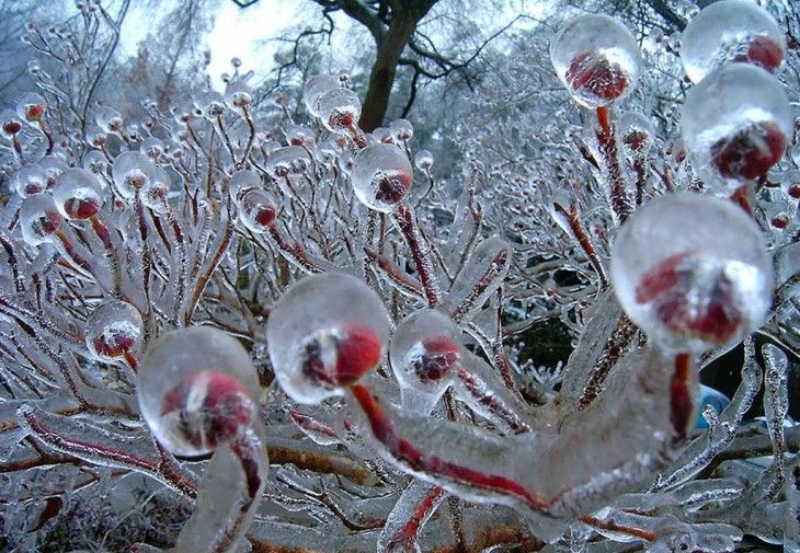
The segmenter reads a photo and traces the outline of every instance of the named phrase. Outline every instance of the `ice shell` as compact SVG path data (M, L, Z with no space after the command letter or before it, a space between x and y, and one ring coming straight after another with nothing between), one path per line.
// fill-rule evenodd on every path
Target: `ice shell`
M26 121L31 122L40 120L44 115L47 107L46 100L40 95L36 93L25 93L17 102L17 113L19 117Z
M265 165L266 171L275 178L283 178L291 174L301 173L308 169L312 162L309 152L302 147L298 146L288 146L274 151L270 154Z
M761 233L755 221L731 201L691 193L679 193L657 198L635 213L621 228L612 249L611 272L613 286L621 305L632 321L641 327L653 342L671 352L702 352L716 347L735 344L760 325L771 303L773 280L772 264Z
M24 198L28 196L43 192L47 187L47 176L43 169L38 165L34 164L26 164L18 171L12 175L10 180L11 186L16 192L20 196Z
M386 213L390 212L401 202L412 186L413 178L413 169L407 156L399 147L388 144L376 144L365 148L358 153L354 160L351 176L351 181L356 197L369 208Z
M243 79L235 79L227 84L224 96L226 102L231 109L242 109L251 105L253 94L252 89Z
M559 32L550 44L550 57L559 78L578 103L592 109L610 104L627 96L637 85L641 69L641 60L638 46L632 34L623 24L610 16L588 14L571 19Z
M778 71L786 52L786 40L780 27L770 14L750 0L723 0L710 4L691 20L682 34L680 49L681 57L687 76L696 84L716 69L727 63L734 62L751 63L772 72Z
M414 162L417 168L424 172L429 172L434 162L434 158L431 152L427 150L420 150L416 152L414 158Z
M240 170L233 174L229 181L229 193L232 200L238 205L243 194L252 189L257 189L261 188L261 177L253 171L249 170Z
M85 340L89 351L100 360L108 362L115 361L126 353L133 350L141 338L143 330L143 323L139 311L132 305L126 302L118 300L112 300L95 309L86 321Z
M96 114L95 119L96 124L106 133L116 133L121 131L123 127L123 119L121 114L116 110L107 106L101 106Z
M349 89L341 88L337 88L324 93L319 96L316 105L316 111L323 124L329 131L348 135L351 130L356 125L361 113L361 103L357 94Z
M320 96L325 93L331 90L336 89L341 87L341 83L339 77L335 75L325 74L312 76L306 83L303 90L303 101L310 113L314 116L318 117L320 116L317 105Z
M277 213L277 208L274 199L267 193L258 189L250 189L241 196L239 204L239 217L243 225L255 233L263 233L273 224Z
M133 199L138 191L140 192L150 186L151 181L155 179L155 171L156 167L150 158L146 155L140 152L134 151L127 151L119 154L115 159L112 166L112 177L120 195L127 199Z
M290 125L285 129L284 133L289 144L295 146L307 146L311 148L315 142L316 136L313 130L303 125Z
M53 198L57 208L63 217L69 220L83 220L95 216L103 204L103 191L97 179L93 173L85 169L72 168L67 170L59 176L53 189Z
M656 135L654 123L647 117L637 112L627 112L621 116L618 126L620 141L628 152L639 154L647 152L652 145Z
M182 456L197 456L209 453L218 444L233 438L246 428L256 413L260 389L257 374L249 355L237 340L221 330L203 326L175 330L162 335L149 349L139 368L137 392L142 415L158 441L175 454Z
M791 106L782 86L772 75L757 67L745 64L730 64L714 72L688 92L682 111L682 136L696 171L709 185L719 181L736 187L744 180L758 178L781 158L791 140L793 129L793 120Z
M84 156L82 163L82 167L94 173L101 174L105 174L105 171L109 164L108 160L103 153L98 150L89 150ZM105 188L106 186L105 181L101 181L101 187Z
M316 404L328 397L344 394L344 387L380 363L388 338L389 328L388 314L379 296L367 285L355 277L340 272L306 277L294 284L275 305L267 321L267 341L270 358L278 381L284 391L298 403Z
M52 197L48 194L37 194L26 198L20 206L19 217L19 224L23 238L28 245L35 246L55 240L54 234L61 224L61 217Z
M455 372L462 356L462 345L459 338L459 331L453 320L442 312L430 309L423 309L408 316L399 324L392 338L389 353L389 357L392 369L402 389L411 388L439 397L456 377Z
M149 137L142 142L138 150L155 161L156 161L162 156L165 150L163 142L159 139L154 137Z
M413 136L414 132L412 123L406 119L401 118L391 122L389 128L396 139L403 142L410 140Z
M48 179L48 187L51 187L55 182L57 177L68 168L67 164L62 159L56 155L48 155L41 159L38 164L44 171Z

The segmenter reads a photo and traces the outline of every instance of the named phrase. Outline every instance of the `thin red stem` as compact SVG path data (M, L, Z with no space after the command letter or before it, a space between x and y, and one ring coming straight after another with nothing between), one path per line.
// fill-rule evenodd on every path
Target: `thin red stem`
M623 173L619 158L617 143L610 117L609 110L605 105L596 109L599 126L596 134L611 184L610 197L611 205L615 215L621 224L629 217L633 210L630 199L626 190Z
M398 435L387 413L367 388L360 384L354 384L350 389L369 421L373 435L383 445L396 460L416 471L445 478L478 488L492 491L507 496L515 497L522 500L536 511L545 511L551 503L538 494L532 494L521 484L509 478L494 474L487 474L471 468L465 467L420 450L404 437Z

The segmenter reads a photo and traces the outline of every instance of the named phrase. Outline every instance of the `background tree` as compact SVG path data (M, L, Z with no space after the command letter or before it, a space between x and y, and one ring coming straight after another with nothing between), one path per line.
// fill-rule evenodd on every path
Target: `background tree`
M402 116L406 114L414 102L421 82L452 77L471 88L479 81L481 73L477 65L488 44L513 25L517 18L512 18L504 24L481 25L475 20L474 5L460 0L374 0L367 2L348 0L311 0L321 8L318 26L305 28L293 37L292 55L282 63L279 72L297 63L297 52L302 42L315 37L331 37L337 26L334 16L340 12L369 33L374 46L374 50L360 123L365 130L370 131L383 124L399 69L407 68L410 74ZM506 1L492 6L492 14L503 13L512 4ZM236 4L244 8L255 4L257 0L234 0ZM470 12L471 18L465 17Z

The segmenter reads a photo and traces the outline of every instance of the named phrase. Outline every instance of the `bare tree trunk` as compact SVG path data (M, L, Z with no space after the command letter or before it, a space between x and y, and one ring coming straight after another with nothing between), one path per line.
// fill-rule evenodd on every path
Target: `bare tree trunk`
M386 33L378 43L376 58L371 71L369 84L366 95L359 124L363 130L369 132L382 125L387 111L390 96L400 58L404 49L412 36L420 19L426 14L427 10L422 13L401 12L395 14Z

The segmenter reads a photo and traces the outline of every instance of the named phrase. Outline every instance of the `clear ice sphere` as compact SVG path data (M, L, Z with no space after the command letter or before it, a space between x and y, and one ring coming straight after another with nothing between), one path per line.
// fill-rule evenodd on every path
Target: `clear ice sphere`
M635 38L621 22L607 15L586 14L572 19L560 30L550 45L550 58L557 74L576 102L590 109L606 106L627 96L637 85L641 70L641 57Z
M73 168L65 171L57 178L53 191L53 198L57 208L62 216L68 220L84 220L96 215L104 202L103 191L95 175L86 169Z
M680 44L681 59L687 75L692 82L698 83L713 71L725 64L738 62L753 64L771 72L777 71L783 60L786 50L786 40L780 27L771 15L751 0L723 0L710 4L691 20L682 34Z
M694 167L706 184L720 183L733 187L739 186L743 181L759 178L781 159L792 137L794 120L789 100L782 86L772 75L757 67L745 64L730 64L716 71L689 90L681 114L682 136Z
M389 333L389 321L387 312L379 296L366 284L355 277L342 273L327 273L306 277L292 285L274 306L267 321L267 342L269 354L276 377L283 390L295 401L306 404L316 404L328 397L343 394L345 388L376 367L382 360Z
M191 457L208 454L218 445L235 439L249 426L257 413L258 399L260 392L258 377L249 354L237 340L223 331L208 326L199 326L170 331L160 336L149 348L139 368L137 392L143 418L159 442L176 455Z
M359 152L355 157L351 174L351 181L356 197L365 205L371 209L387 213L391 212L403 199L411 188L413 180L413 169L410 161L404 152L398 147L394 145L381 143L368 146Z
M669 351L698 353L720 346L733 345L755 330L762 322L771 303L774 278L772 264L761 232L754 220L730 200L689 193L678 193L656 198L635 213L621 228L612 247L611 272L612 284L622 307L633 322L645 331L652 342Z

